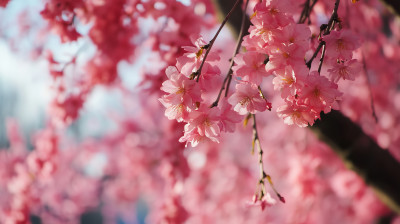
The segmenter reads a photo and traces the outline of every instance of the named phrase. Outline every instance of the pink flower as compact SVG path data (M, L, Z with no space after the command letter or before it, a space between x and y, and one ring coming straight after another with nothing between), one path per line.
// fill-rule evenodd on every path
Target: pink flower
M262 196L264 197L260 199L259 200L257 195L253 195L252 201L250 202L246 202L247 206L252 207L256 207L260 206L262 211L267 207L269 207L275 204L276 204L276 200L272 198L268 192L267 191L266 195Z
M235 125L240 122L243 118L242 116L232 110L232 105L230 105L226 99L225 97L224 99L222 99L220 103L221 105L221 118L220 116L221 122L221 131L232 132L236 131L235 130Z
M271 104L267 100L262 97L258 88L257 85L250 83L240 83L236 85L236 91L228 100L229 103L234 106L234 110L241 115L245 115L249 113L255 114L257 110L261 112L267 110L265 109L271 110Z
M304 60L305 50L294 44L287 46L282 44L280 45L275 47L270 53L269 57L269 61L266 65L265 68L267 72L273 71L284 68L286 65L290 65L293 67L301 66L304 64Z
M249 51L249 52L239 54L238 53L234 59L236 63L236 65L232 67L232 71L233 70L235 75L239 77L242 77L242 80L246 81L260 85L262 81L262 78L271 75L266 72L264 63L266 59L267 55L255 52L253 52Z
M352 60L346 61L340 61L337 63L333 63L333 67L330 69L328 69L329 75L332 81L336 83L341 79L346 80L355 80L355 76L356 76L361 72L362 68L362 64L357 61L358 60L353 59Z
M260 13L256 11L253 18L251 20L253 26L249 28L250 38L252 38L256 36L261 37L263 41L267 42L272 40L272 38L278 30L279 26L276 22L273 17L268 14L262 13Z
M253 36L248 35L244 37L243 38L242 46L246 48L247 51L254 51L259 53L268 54L269 52L269 40L266 41L264 36L262 35L257 34L256 27L252 26L248 29L250 33L254 32L258 35L251 35ZM262 33L263 32L259 33L262 34ZM272 34L271 34L272 36L274 35Z
M185 148L186 146L187 148L188 143L191 143L191 146L194 147L195 147L200 143L208 140L207 137L203 136L200 135L197 131L193 129L192 131L186 132L185 130L184 136L182 136L179 140L179 142L186 142Z
M268 17L272 19L269 22L277 25L283 27L289 24L292 20L288 15L286 15L287 10L288 6L286 2L279 0L271 0L267 2L263 1L256 5L254 9L255 13L257 14L256 17L260 17L263 18ZM252 19L253 25L254 23Z
M189 110L187 106L182 103L173 105L173 104L166 103L161 97L160 101L166 108L165 115L169 120L173 120L175 119L179 122L186 120L189 115L190 110Z
M210 108L203 106L198 111L194 111L191 115L191 119L187 126L185 127L185 131L190 131L196 128L198 132L201 136L205 136L212 139L215 137L219 136L220 132L220 129L218 124L219 122L220 112L218 108L217 107L211 108ZM215 139L215 141L217 141L217 139Z
M282 43L288 46L294 44L301 48L308 49L309 45L309 42L311 34L310 28L307 25L303 24L290 24L286 26L285 25L285 29L279 30L274 37L273 41L277 43Z
M186 51L188 52L184 54L184 55L178 58L177 59L177 65L176 63L177 68L181 71L181 73L188 77L199 68L203 60L204 56L206 52L206 47L205 47L208 43L205 42L201 36L191 36L191 40L194 46L186 46L182 48ZM219 60L219 55L212 51L208 54L207 59L207 61L215 61Z
M202 139L203 136L214 142L219 142L220 128L220 111L218 107L209 108L203 105L198 110L190 113L189 122L185 126L185 135L179 140L182 142L184 141L191 142L193 147L199 143Z
M169 66L166 70L166 74L169 79L165 81L162 85L161 90L169 94L163 96L160 101L167 109L165 115L170 119L176 119L179 121L184 121L186 112L196 108L195 102L201 102L200 89L194 80L190 80L186 77L179 73L179 71L173 66Z
M315 111L318 112L323 110L325 113L329 112L331 108L335 101L339 100L342 94L338 90L338 85L330 81L325 77L318 74L319 73L315 71L310 73L310 74L305 81L305 86L302 91L299 98L300 101Z
M329 35L323 37L323 39L326 43L326 55L329 57L345 60L351 59L352 57L352 52L360 46L360 40L349 30L345 30L337 31L333 30Z
M205 63L204 65L201 73L202 73L199 79L199 82L201 90L207 91L212 90L218 88L218 86L221 84L217 81L219 80L221 71L220 70L218 66L212 65L208 63Z
M294 97L298 91L302 88L303 84L304 81L308 73L308 68L305 65L298 67L296 73L295 71L291 66L287 66L283 69L276 70L274 73L277 76L273 79L274 89L276 90L280 90L281 92L281 96L284 100L285 99L289 97Z
M306 127L310 124L312 126L315 120L315 119L319 117L317 113L312 111L306 106L302 105L298 106L294 104L288 104L281 106L277 109L277 113L279 117L283 119L285 124L291 125L295 124L300 127Z

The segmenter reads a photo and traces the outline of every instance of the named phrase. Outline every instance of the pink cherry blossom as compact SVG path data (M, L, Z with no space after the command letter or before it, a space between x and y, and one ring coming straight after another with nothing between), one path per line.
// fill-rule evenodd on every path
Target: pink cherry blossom
M263 77L267 77L267 76L271 75L271 73L267 73L265 69L265 63L266 59L267 59L265 54L261 54L256 52L254 52L248 51L250 52L240 53L242 54L237 54L235 58L234 58L236 65L232 67L233 72L234 70L234 75L241 77L243 81L246 81L260 85L262 81Z
M185 126L185 132L184 136L179 140L182 142L190 142L194 148L200 141L204 141L204 138L208 139L214 142L219 142L220 131L220 109L216 107L210 108L205 106L201 106L198 110L191 113L189 118L189 122Z
M310 74L305 81L305 86L302 91L300 95L299 100L303 103L308 106L313 110L317 112L322 111L329 112L331 108L338 99L339 101L342 94L337 89L338 85L330 81L325 77L318 74L319 73L315 71L310 73Z
M302 48L307 49L309 48L309 42L311 34L310 29L307 25L303 24L298 24L292 23L286 26L284 26L286 27L275 34L273 41L277 43L283 43L288 46L289 45L294 44Z
M220 116L221 122L221 130L223 131L230 132L234 132L235 130L235 125L244 119L243 118L242 116L241 116L233 110L232 109L232 105L228 103L228 102L225 97L220 103L221 105L221 118Z
M187 115L185 111L192 110L196 107L195 103L201 101L200 93L200 89L194 80L190 80L186 77L179 73L175 66L171 66L166 69L166 74L169 79L165 81L162 85L161 89L165 92L169 94L163 96L160 101L167 109L165 113L169 119L176 119L179 121L183 121L186 116Z
M348 30L344 30L338 31L333 30L329 35L323 37L323 39L326 43L326 55L335 59L348 60L352 58L352 52L357 49L360 45L360 40L356 37L354 33Z
M186 46L182 48L188 53L186 53L182 56L178 58L177 57L177 62L176 66L182 73L183 74L188 77L194 72L196 72L199 68L202 62L207 49L206 48L206 47L208 43L205 42L201 36L191 36L191 40L194 46ZM210 52L208 56L207 55L207 60L208 62L212 61L216 61L219 60L219 55L214 52Z
M277 108L277 113L280 118L282 118L285 124L291 125L295 124L300 127L306 127L309 125L313 125L316 118L320 115L310 110L307 106L302 105L298 106L294 104L286 104Z
M304 64L304 60L305 50L294 44L288 46L284 45L274 46L271 50L269 57L269 61L266 65L265 68L267 72L274 71L278 69L284 68L286 65L290 65L293 67L301 66Z
M219 122L220 120L220 112L219 108L215 107L213 108L209 108L205 106L202 106L198 111L194 111L190 116L190 119L189 123L185 126L185 132L189 132L196 129L200 136L205 136L209 138L214 141L218 142L218 138L217 138L220 134Z
M287 4L281 1L277 0L271 0L267 2L261 2L254 7L254 10L257 15L256 16L264 18L267 17L271 18L272 22L278 25L279 26L285 26L289 24L292 21L290 17L286 15L287 9L291 7L287 5ZM254 23L252 19L253 25Z
M346 80L355 80L355 77L359 75L360 72L362 72L362 64L353 58L352 60L344 61L338 61L337 63L333 63L332 66L334 66L330 69L328 69L329 75L331 80L336 83L341 79Z
M208 63L205 63L202 70L199 80L200 88L201 89L205 91L209 91L215 89L220 84L219 81L221 72L218 66L212 65Z
M191 147L195 147L198 146L199 143L203 143L208 141L209 140L206 136L202 136L194 129L190 131L185 131L184 136L182 136L179 140L179 142L186 142L186 143L185 147L186 145L187 147L188 143L191 143Z
M276 200L272 198L270 194L268 192L262 197L264 198L259 199L257 195L253 195L253 198L251 202L247 202L246 205L248 206L257 207L261 207L261 209L263 212L265 208L268 207L272 206L276 204Z
M228 102L233 106L235 111L241 115L245 115L249 113L255 114L257 111L261 112L267 110L265 109L271 110L271 104L265 99L261 95L257 85L250 83L240 83L236 85L236 92L229 98Z
M257 37L261 38L262 41L267 42L272 40L272 38L278 30L279 25L278 25L274 19L275 18L270 15L271 14L259 13L256 11L254 16L251 20L254 26L250 27L249 31L250 35L249 34L250 38Z
M292 97L293 98L301 89L304 85L304 79L305 81L307 74L308 76L308 70L305 65L300 67L295 71L291 66L287 66L283 69L281 69L274 71L275 77L273 80L274 88L276 90L280 90L281 92L281 97L284 99Z

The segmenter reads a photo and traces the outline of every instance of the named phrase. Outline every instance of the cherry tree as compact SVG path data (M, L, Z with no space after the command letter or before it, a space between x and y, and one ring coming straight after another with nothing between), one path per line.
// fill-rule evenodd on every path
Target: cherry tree
M400 10L398 1L334 0L192 0L184 1L160 0L42 0L39 12L27 10L20 13L12 25L19 28L16 33L7 32L6 26L0 26L3 40L18 54L30 51L29 61L46 61L51 99L46 109L46 120L42 129L30 134L29 140L23 136L18 120L10 118L1 122L7 130L9 146L0 151L0 223L90 223L140 223L144 221L151 223L400 223L400 91L400 66L396 65L400 58L400 19L396 17ZM120 108L102 108L109 114L99 122L111 121L113 126L96 136L85 132L72 137L69 133L74 127L81 127L83 118L90 108L88 103L100 90L109 94L117 93ZM0 0L0 18L19 0ZM140 81L130 86L123 72ZM72 55L63 49L74 44L79 46ZM22 48L22 42L29 40L28 50ZM123 64L132 65L136 68L122 69ZM48 44L56 38L56 44Z

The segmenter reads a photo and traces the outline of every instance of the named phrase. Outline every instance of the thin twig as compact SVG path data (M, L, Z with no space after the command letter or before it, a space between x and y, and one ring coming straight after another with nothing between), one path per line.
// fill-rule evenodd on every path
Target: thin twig
M244 33L244 29L246 16L246 12L248 5L249 1L247 0L245 6L242 18L240 31L239 34L238 40L236 44L235 50L231 59L231 60L228 73L227 74L219 91L219 93L216 100L212 103L211 108L214 107L218 106L219 101L223 90L226 88L225 94L225 97L227 97L227 92L228 94L229 87L232 77L232 73L233 73L232 69L234 62L234 57L236 56L240 49L243 39L242 37ZM227 81L228 83L226 86Z
M330 34L330 31L333 30L335 24L335 20L336 21L338 16L337 13L340 1L341 0L336 0L334 9L333 10L332 14L328 23L328 25L324 33L324 35L326 35Z
M304 23L308 18L309 24L310 22L310 16L311 12L317 1L318 0L314 0L310 6L310 0L306 0L305 4L304 2L304 7L301 13L298 23L300 24Z
M261 201L266 194L267 193L265 183L265 179L268 179L267 180L274 192L277 196L281 202L285 203L285 199L278 192L273 184L271 176L267 174L266 173L264 169L263 160L263 149L262 149L260 141L256 123L256 115L252 113L253 121L253 133L252 152L253 152L256 145L257 143L258 155L259 170L260 174L259 185L261 189L260 194L260 199Z
M323 35L328 35L334 29L335 23L338 17L337 12L339 6L340 0L336 0L334 9L330 18L328 24L321 26L321 32L320 30L321 34L323 29L324 30ZM322 61L323 61L323 59L325 51L325 44L327 44L323 41L320 41L320 42L316 50L312 56L306 64L309 69L311 68L312 61L315 59L322 47L324 47L321 57L322 60L319 61ZM322 65L322 63L320 62L319 69L319 73Z
M310 4L310 0L306 0L306 3L305 1L304 6L299 19L298 23L301 24L299 23L304 23L308 9L310 5L309 2Z
M309 69L311 68L312 61L315 59L321 49L324 44L322 41L321 41L318 46L316 50L312 56L306 64Z
M314 0L308 11L307 16L309 26L311 23L310 15L313 8L317 2L319 0Z
M213 45L220 32L230 17L235 8L238 6L241 0L237 0L234 5L225 18L221 24L219 28L216 33L212 39L209 43L207 47L207 50L205 54L202 62L199 68L195 73L197 75L197 79L196 82L199 82L199 78L201 74L201 72L207 57L209 53L210 52Z
M325 41L320 42L323 43L322 52L320 60L318 69L318 73L322 72L321 71L322 66L325 55L326 48L326 44Z

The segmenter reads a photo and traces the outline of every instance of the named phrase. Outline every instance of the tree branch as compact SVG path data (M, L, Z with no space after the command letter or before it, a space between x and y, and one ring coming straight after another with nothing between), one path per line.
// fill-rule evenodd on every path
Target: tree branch
M380 148L374 140L366 134L363 131L357 124L353 122L338 111L333 111L328 114L321 115L321 120L316 122L311 128L318 136L321 140L325 142L341 157L348 168L355 171L364 179L365 183L372 187L376 192L379 198L394 211L400 214L400 163L386 150ZM220 14L225 15L228 13L234 2L230 0L214 0L215 7ZM242 13L238 7L235 13L229 23L236 38L239 32L241 23L240 20ZM394 9L400 15L400 1L396 0L382 0ZM249 19L246 23L250 24Z
M373 188L376 192L381 200L394 211L400 214L400 164L387 150L380 148L374 140L364 133L362 129L348 118L338 111L333 111L329 113L321 115L321 120L318 120L311 128L318 137L332 148L343 160L346 166L357 173L360 177L364 179L365 183Z
M381 0L382 3L391 11L395 14L399 16L400 14L400 1L398 0Z

